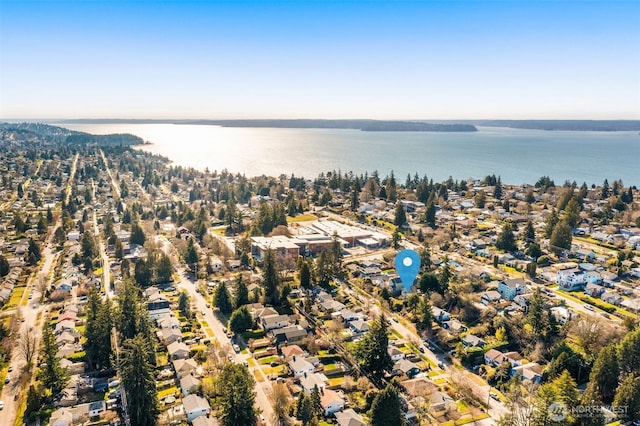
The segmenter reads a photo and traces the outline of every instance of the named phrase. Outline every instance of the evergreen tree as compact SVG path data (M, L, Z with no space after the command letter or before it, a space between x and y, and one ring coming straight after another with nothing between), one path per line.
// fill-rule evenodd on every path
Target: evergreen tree
M503 250L507 252L512 252L517 250L517 246L514 234L513 225L508 222L503 225L502 230L498 237L496 242L496 246L499 250Z
M545 223L546 223L545 228L545 234L546 238L550 238L551 237L555 227L559 221L559 218L556 210L554 208L549 216L546 218Z
M363 369L369 372L372 376L378 380L382 378L385 372L390 372L393 366L393 362L387 351L388 344L387 327L387 322L384 316L381 316L373 322L369 331L358 344L356 348L356 356Z
M247 368L239 364L225 364L220 374L216 380L216 387L218 390L221 413L219 418L223 426L234 426L241 425L252 426L256 425L257 421L256 413L254 407L255 395L255 381Z
M431 304L428 295L423 295L417 308L416 330L420 333L425 332L428 336L431 332L433 321L433 316Z
M619 382L619 367L617 353L615 345L608 345L601 350L593 365L589 378L588 391L594 393L598 400L602 401L603 403L610 404L613 400L615 396L615 391Z
M192 314L191 312L190 305L189 297L186 291L184 290L180 292L180 294L178 298L178 309L181 315L188 319L191 318Z
M531 245L536 243L536 238L535 231L532 220L530 218L527 222L524 233L523 238L525 242L526 247L530 247Z
M189 238L187 246L184 257L186 265L193 265L198 263L199 259L198 251L192 238Z
M116 259L121 260L124 258L124 248L122 243L120 239L116 237L115 243L114 246L115 255Z
M636 419L640 418L640 376L633 374L627 374L622 380L616 392L616 396L612 405L616 407L627 407L626 417L632 419Z
M249 303L249 298L248 289L243 279L242 274L238 274L236 282L236 287L234 305L236 309L240 307Z
M398 394L393 385L389 384L386 388L378 393L377 394L374 399L369 414L372 426L402 425L403 423L402 411Z
M275 264L275 255L271 249L267 249L263 262L263 273L262 282L265 292L265 299L266 303L277 304L279 303L279 276L278 276Z
M311 273L310 269L309 264L306 260L301 262L300 273L300 284L301 288L306 289L310 289L311 287Z
M640 377L640 327L636 327L635 329L627 334L619 344L617 353L619 366L622 374L635 374Z
M120 367L121 376L123 385L126 391L130 420L132 426L150 426L155 425L159 412L154 367L149 361L149 352L154 350L148 344L147 340L141 335L138 335L132 339L125 340L123 345L124 349Z
M394 223L397 227L401 227L405 225L407 223L407 219L405 210L403 205L401 202L397 202L395 213L395 218Z
M531 326L535 335L540 335L546 328L544 300L542 296L539 288L536 288L529 302L529 307L526 318L526 322Z
M31 238L29 238L28 249L27 253L28 261L30 265L35 266L37 263L41 258L42 257L39 245Z
M243 305L232 312L229 322L229 328L236 334L245 332L248 329L252 328L253 324L253 320L249 311L246 305Z
M143 246L146 240L146 237L144 232L141 226L136 222L136 223L132 224L131 234L130 239L130 243L133 244L137 244L141 246Z
M303 390L299 395L296 406L296 418L301 421L303 426L309 425L313 421L315 417L314 417L310 398Z
M570 250L572 241L572 231L570 226L567 222L563 220L558 223L555 227L549 241L550 248L556 255L560 255L564 250Z
M10 270L10 265L7 259L1 254L0 255L0 277L4 277L9 274Z
M157 268L157 272L156 270L157 276L156 281L160 283L170 282L172 279L173 271L173 267L172 267L170 258L164 253L160 252L158 259Z
M41 359L42 359L41 368L39 372L38 377L42 382L45 388L50 390L52 395L56 395L65 388L70 376L67 370L61 367L60 360L56 355L58 351L54 335L50 327L47 325L43 327Z
M354 212L358 210L359 206L359 193L355 188L351 191L350 198L350 210Z
M426 207L425 214L425 221L427 225L433 228L435 228L436 222L436 207L434 203L433 202L429 202Z
M96 289L92 288L88 296L88 301L86 310L87 314L85 335L86 339L84 346L88 360L96 369L100 370L111 366L111 356L112 352L111 339L111 334L112 324L110 300L103 301Z
M230 314L233 310L233 306L231 301L231 297L228 290L226 286L223 282L220 282L217 287L214 298L214 305L224 314Z
M503 190L500 175L494 187L493 197L498 200L502 199L503 194Z
M435 273L431 272L426 273L422 274L418 282L418 286L423 293L429 293L436 292L440 293L440 283Z
M323 413L323 409L321 401L321 397L319 389L315 384L309 396L310 405L312 416L316 418L320 418Z

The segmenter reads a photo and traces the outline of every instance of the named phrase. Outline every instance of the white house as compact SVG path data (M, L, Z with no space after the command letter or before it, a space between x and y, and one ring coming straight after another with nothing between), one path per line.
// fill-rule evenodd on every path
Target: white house
M556 276L556 280L561 289L567 291L572 291L579 290L583 289L587 281L586 272L577 268L573 268L571 269L566 269L557 271Z
M188 421L191 422L196 418L202 416L207 416L210 411L210 406L207 400L197 395L192 394L183 398L183 404L186 416Z
M314 366L304 358L298 356L294 356L289 362L289 366L291 370L296 377L301 377L306 374L310 374L314 372Z
M321 404L323 408L325 416L329 416L337 412L341 411L344 407L344 399L336 392L327 388L323 393L321 397Z

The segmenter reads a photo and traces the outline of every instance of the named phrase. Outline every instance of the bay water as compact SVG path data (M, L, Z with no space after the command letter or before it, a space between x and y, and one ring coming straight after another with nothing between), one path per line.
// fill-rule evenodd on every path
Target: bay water
M534 183L543 175L550 176L559 185L566 180L599 184L606 180L622 179L625 185L640 185L640 135L636 132L547 131L489 127L480 127L478 132L370 132L343 129L236 128L194 124L65 123L60 125L75 130L96 134L131 133L151 143L137 148L168 157L174 164L182 166L244 174L249 177L264 175L270 176L291 175L313 179L322 172L333 171L361 173L377 171L382 178L393 170L398 182L404 183L407 174L426 175L434 180L480 178L491 174L500 175L504 183L513 184Z

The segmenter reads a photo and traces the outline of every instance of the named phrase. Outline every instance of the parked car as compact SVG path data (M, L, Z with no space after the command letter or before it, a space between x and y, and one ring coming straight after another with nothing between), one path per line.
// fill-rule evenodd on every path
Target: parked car
M232 346L234 351L237 353L241 352L240 351L240 347L236 344L232 344L234 345Z
M491 398L497 401L501 401L500 400L499 396L495 393L494 392L490 392L489 394Z

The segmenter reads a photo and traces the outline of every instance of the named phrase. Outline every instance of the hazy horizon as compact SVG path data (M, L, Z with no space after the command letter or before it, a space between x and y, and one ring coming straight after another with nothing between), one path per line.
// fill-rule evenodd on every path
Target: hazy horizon
M0 1L0 120L147 119L334 119L425 120L539 119L544 120L632 120L640 118L640 2L623 0L535 2L501 1L269 1L132 1L121 0L65 1L4 0Z

